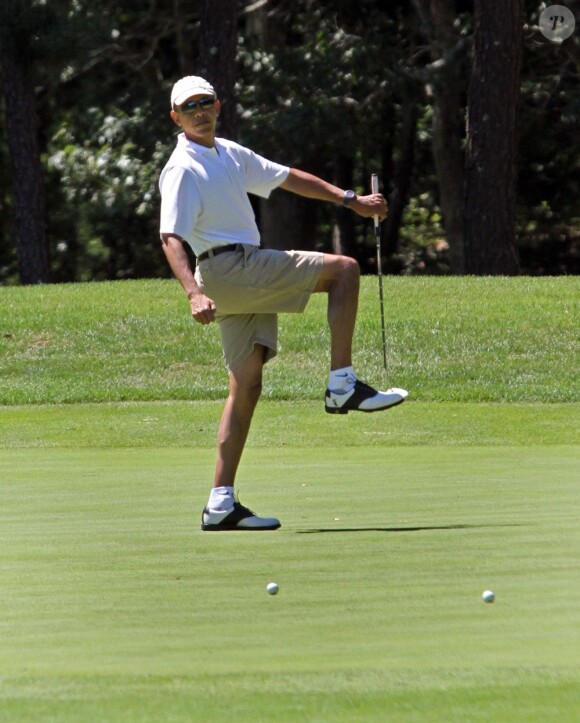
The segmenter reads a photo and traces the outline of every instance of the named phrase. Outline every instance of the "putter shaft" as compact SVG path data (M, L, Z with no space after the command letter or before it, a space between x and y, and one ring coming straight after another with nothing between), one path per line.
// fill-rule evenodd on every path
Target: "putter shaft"
M384 315L384 302L382 276L382 259L381 246L380 223L378 215L374 215L374 231L376 242L377 266L379 286L379 296L381 320L382 344L384 368L387 369L386 348L386 339ZM378 178L378 174L371 174L371 190L373 194L378 193L379 189Z

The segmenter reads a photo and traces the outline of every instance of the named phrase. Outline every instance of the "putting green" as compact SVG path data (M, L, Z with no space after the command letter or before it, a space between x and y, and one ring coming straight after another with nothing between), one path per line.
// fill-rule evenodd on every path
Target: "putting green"
M213 470L212 449L90 449L5 449L0 451L1 620L0 718L13 721L192 721L299 721L575 720L580 702L580 579L578 575L578 451L572 446L426 446L247 449L240 476L240 497L260 513L280 516L284 527L274 533L201 533L198 522ZM487 606L480 597L486 587L496 591L496 603ZM264 586L275 579L281 593L269 597Z

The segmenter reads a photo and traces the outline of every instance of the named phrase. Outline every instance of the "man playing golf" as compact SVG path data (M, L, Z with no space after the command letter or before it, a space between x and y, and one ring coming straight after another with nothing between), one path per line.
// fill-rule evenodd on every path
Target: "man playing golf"
M278 187L305 197L347 206L361 216L386 218L388 204L380 193L358 197L353 191L340 189L311 174L274 163L235 143L215 136L220 104L213 87L203 78L188 75L174 85L171 95L171 118L181 129L175 150L161 173L160 186L162 200L160 230L164 252L173 271L189 298L192 316L200 325L218 321L231 386L219 426L217 459L214 486L202 515L202 530L271 530L280 527L279 519L258 517L234 498L235 477L261 390L263 365L277 354L277 313L303 311L312 293L325 292L328 296L328 319L331 335L330 373L324 408L330 413L369 412L384 410L403 402L408 392L396 387L381 393L357 379L352 366L352 342L356 319L359 288L359 266L353 258L322 253L261 249L259 233L247 194L252 193L266 198ZM196 269L190 266L187 244L196 256Z

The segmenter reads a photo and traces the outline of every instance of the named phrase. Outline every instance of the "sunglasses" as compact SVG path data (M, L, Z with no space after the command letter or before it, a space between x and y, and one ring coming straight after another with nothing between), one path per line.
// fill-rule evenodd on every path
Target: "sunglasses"
M192 113L198 108L203 109L209 108L215 104L216 100L214 97L209 97L198 100L191 100L181 104L180 109L182 112L187 114Z

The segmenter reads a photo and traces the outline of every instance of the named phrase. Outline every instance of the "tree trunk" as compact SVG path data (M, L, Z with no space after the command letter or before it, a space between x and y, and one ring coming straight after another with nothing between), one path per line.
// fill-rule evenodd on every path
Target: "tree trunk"
M316 228L317 206L315 202L281 190L276 190L269 199L257 199L253 204L258 210L261 243L264 248L314 250L316 242L315 234ZM277 5L253 3L245 9L247 34L257 38L259 46L269 52L279 52L286 47L289 9Z
M357 253L355 233L354 213L347 208L338 207L334 210L332 228L332 245L334 253L356 257ZM340 187L346 189L351 189L353 185L354 163L352 158L339 154L336 159L335 164L335 183Z
M460 96L461 84L460 72L457 64L453 64L441 77L436 77L433 86L434 90L432 130L433 134L432 148L438 178L439 198L447 240L450 247L450 260L452 272L459 274L465 271L463 215L463 171L464 161L461 146L463 127ZM441 59L456 43L458 39L453 32L453 21L455 17L455 0L431 0L430 9L433 28L434 49L433 60Z
M400 252L399 233L409 192L415 157L415 143L418 113L415 98L409 96L402 99L400 126L395 142L395 147L400 151L400 156L392 171L391 190L388 195L388 215L386 221L382 225L382 247L387 259ZM387 262L387 269L392 265Z
M33 81L30 76L25 51L15 46L10 37L4 36L0 41L0 62L4 91L7 125L7 136L11 162L14 208L15 232L20 281L23 285L50 282L50 271L45 229L45 201L43 175L38 138L38 125Z
M237 115L234 88L236 77L237 19L237 0L204 0L201 13L200 34L200 70L202 75L213 84L222 103L220 118L220 134L232 140L237 139Z
M466 272L472 274L513 275L519 273L519 264L515 244L515 188L517 140L516 127L516 114L519 92L522 45L522 0L475 0L474 11L475 26L473 63L468 98L467 143L465 170L466 191L465 206L465 236Z
M459 274L464 272L463 192L464 186L463 176L464 162L461 146L464 125L460 95L462 88L462 82L459 63L454 61L439 69L427 86L428 92L433 96L432 151L436 169L440 204L446 236L450 249L450 265L453 272ZM413 0L413 4L421 22L423 32L431 47L431 58L434 63L443 60L460 40L452 27L456 14L456 0Z
M192 41L191 34L188 30L186 18L187 13L182 0L173 0L173 12L175 24L176 48L180 75L183 76L194 74L194 45Z
M260 222L261 245L265 248L280 249L315 250L316 240L316 202L287 192L283 190L275 190L268 200L259 199L261 224Z

